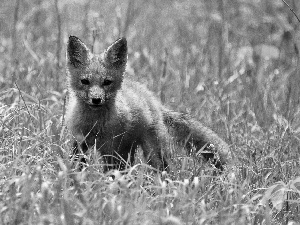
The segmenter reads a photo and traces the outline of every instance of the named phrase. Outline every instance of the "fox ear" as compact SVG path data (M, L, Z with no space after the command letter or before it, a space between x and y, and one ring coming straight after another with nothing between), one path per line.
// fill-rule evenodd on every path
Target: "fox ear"
M110 46L108 47L104 53L104 62L106 67L116 69L125 69L125 68L127 61L127 42L126 38L121 38L116 41Z
M87 64L90 58L90 55L91 53L87 46L78 38L75 36L70 36L69 39L67 46L67 59L68 63L69 63L75 67L83 66Z

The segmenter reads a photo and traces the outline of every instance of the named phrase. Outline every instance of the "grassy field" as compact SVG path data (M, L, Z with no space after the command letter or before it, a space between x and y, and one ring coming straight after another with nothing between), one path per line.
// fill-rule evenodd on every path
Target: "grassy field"
M192 224L286 224L293 225L300 224L300 168L299 145L300 131L299 98L300 94L299 49L299 21L281 0L268 1L218 0L204 1L196 0L136 1L132 0L96 1L48 1L44 0L26 1L17 0L0 2L0 209L0 224L163 224L167 225ZM144 83L157 94L161 101L175 110L189 113L214 130L231 145L233 160L223 173L219 174L211 166L203 164L200 159L185 156L173 151L171 174L154 174L139 156L136 164L127 170L125 176L114 170L109 174L103 174L101 159L94 149L89 152L89 165L82 173L74 169L74 163L70 157L70 137L64 124L65 102L65 47L69 35L76 35L92 46L94 52L100 52L121 35L128 39L129 52L127 74ZM300 15L300 2L289 0L289 6Z

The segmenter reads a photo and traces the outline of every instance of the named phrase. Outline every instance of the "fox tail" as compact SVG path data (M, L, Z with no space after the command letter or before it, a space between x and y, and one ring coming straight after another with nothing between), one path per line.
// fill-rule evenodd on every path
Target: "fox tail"
M198 121L192 118L188 115L183 113L175 112L170 110L164 109L163 114L164 122L168 128L170 135L174 138L176 142L184 146L188 150L196 149L196 151L201 150L201 153L206 160L211 159L213 164L219 169L223 170L223 165L228 164L231 160L231 156L230 149L227 143L220 138L217 134L210 129L206 127Z

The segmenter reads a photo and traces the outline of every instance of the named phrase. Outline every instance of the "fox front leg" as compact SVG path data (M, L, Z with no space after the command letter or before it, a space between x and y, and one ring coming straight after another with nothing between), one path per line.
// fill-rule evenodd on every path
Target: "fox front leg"
M77 162L79 161L79 170L81 171L87 164L87 162L85 154L87 152L88 148L87 144L84 142L79 146L77 141L75 140L73 141L72 150L72 155L71 153L70 158L74 157L74 161Z
M128 166L132 166L134 164L135 158L135 149L133 149L127 148L126 150L122 151L122 150L117 153L111 154L113 155L103 155L104 166L103 168L104 172L108 172L108 171L116 169L117 170L124 171ZM127 150L130 149L130 151Z

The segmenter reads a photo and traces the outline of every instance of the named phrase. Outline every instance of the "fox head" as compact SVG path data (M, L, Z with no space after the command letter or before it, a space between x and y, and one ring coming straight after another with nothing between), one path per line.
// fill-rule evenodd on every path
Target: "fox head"
M120 38L107 48L102 54L98 55L93 54L87 46L78 38L70 35L67 47L67 80L69 88L69 91L76 95L77 98L87 104L93 109L99 109L103 106L107 105L114 100L118 90L121 88L127 61L127 42L125 38Z

